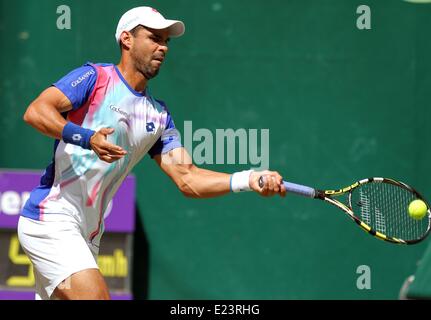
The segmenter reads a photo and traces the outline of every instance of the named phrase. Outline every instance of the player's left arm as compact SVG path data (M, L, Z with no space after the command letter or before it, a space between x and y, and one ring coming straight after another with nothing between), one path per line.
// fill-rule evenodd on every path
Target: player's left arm
M193 198L208 198L220 196L231 192L232 174L221 173L200 168L194 165L190 156L185 148L176 148L166 153L159 154L153 157L162 170L172 179L179 189L185 196ZM248 181L248 185L251 190L256 192L263 196L271 196L278 194L285 197L286 192L281 175L277 172L268 170L259 172L253 171L249 176ZM261 189L258 182L261 175L266 175L265 184Z

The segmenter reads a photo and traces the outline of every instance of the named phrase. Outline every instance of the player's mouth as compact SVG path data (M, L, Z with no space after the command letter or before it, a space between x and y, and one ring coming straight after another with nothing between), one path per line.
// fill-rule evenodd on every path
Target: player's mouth
M161 62L159 63L162 64L164 60L164 57L156 57L152 59L155 61Z

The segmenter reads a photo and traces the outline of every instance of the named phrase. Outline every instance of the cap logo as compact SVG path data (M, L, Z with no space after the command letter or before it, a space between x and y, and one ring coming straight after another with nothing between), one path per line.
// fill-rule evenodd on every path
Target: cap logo
M121 29L127 29L129 26L130 25L135 22L140 18L138 17L134 17L133 19L123 24L120 28Z
M159 13L156 9L152 8L152 11L156 13Z

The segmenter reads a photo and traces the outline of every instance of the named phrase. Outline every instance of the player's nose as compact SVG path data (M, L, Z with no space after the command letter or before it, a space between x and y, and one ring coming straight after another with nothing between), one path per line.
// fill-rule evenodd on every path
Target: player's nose
M162 52L163 52L164 55L166 55L169 49L168 46L167 42L166 44L159 45L159 46L158 50Z

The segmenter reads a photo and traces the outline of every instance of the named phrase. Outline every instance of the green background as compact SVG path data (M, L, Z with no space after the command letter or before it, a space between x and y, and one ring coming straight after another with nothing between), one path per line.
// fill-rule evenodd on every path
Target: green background
M193 128L223 129L227 128L270 129L270 169L279 171L288 180L321 188L337 188L369 176L384 176L402 180L416 187L426 197L431 197L428 168L431 158L428 131L431 72L429 31L431 27L431 6L407 3L400 0L359 1L335 0L241 0L86 1L22 0L18 1L0 0L0 18L1 64L0 95L0 151L0 167L42 169L50 162L53 141L23 123L22 116L29 103L45 88L73 69L87 62L119 62L119 51L114 39L116 25L122 13L136 5L153 5L167 17L184 20L187 29L185 36L171 42L169 55L160 75L151 82L152 93L167 102L178 129L183 132L183 121L193 121ZM137 202L142 232L135 237L148 241L148 248L137 245L135 251L135 294L137 298L162 299L397 299L403 281L414 272L428 242L409 247L390 245L368 236L358 228L340 211L326 204L293 196L265 199L250 193L205 200L186 199L150 158L146 157L134 170L137 180ZM67 5L71 8L72 30L58 30L56 26L58 5ZM371 7L371 30L358 30L356 8L363 3ZM371 271L371 290L358 290L356 269L362 265L369 266ZM248 169L247 165L205 165L208 169L227 172Z

